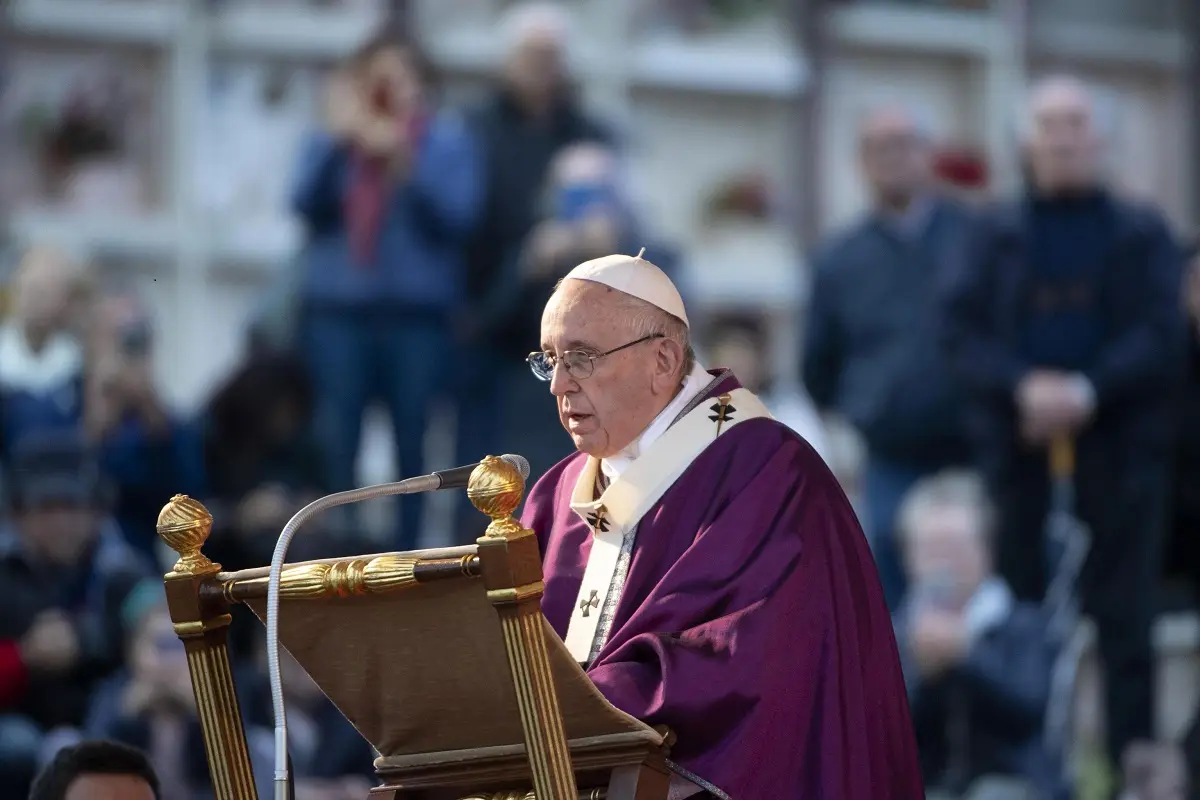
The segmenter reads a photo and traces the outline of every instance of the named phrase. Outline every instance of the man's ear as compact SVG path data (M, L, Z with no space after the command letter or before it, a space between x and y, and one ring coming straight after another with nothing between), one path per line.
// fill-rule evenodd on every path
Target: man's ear
M680 374L686 355L680 343L672 339L665 338L658 341L653 379L655 392L673 393L684 376Z

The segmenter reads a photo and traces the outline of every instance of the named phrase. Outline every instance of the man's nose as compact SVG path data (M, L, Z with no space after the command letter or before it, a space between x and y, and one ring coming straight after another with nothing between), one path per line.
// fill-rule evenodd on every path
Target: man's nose
M578 384L573 377L571 377L565 365L562 361L557 361L554 366L551 377L550 387L551 394L555 396L561 396L578 388Z

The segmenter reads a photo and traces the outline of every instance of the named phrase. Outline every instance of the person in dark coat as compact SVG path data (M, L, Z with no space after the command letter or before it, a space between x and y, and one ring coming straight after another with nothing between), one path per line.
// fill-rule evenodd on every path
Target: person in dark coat
M585 111L576 96L568 73L570 18L554 3L524 3L509 9L500 26L507 50L495 87L470 114L473 131L483 152L485 185L481 219L470 246L466 288L467 300L458 324L459 366L455 396L458 407L457 463L468 463L500 450L524 427L508 423L528 409L505 392L505 365L523 365L523 359L536 344L527 337L530 330L536 335L544 294L531 305L521 302L528 285L523 270L531 262L558 263L581 243L555 214L547 213L547 189L554 160L569 146L586 143L612 143L609 131ZM466 541L479 535L476 513L466 502L460 506L459 526Z
M1099 170L1099 140L1090 90L1076 79L1061 77L1042 82L1031 95L1026 146L1031 184L1025 196L992 209L980 222L964 265L946 285L944 339L956 372L972 392L971 429L979 463L1000 512L996 566L1019 600L1041 601L1047 589L1045 522L1049 506L1048 445L1058 438L1075 445L1077 510L1093 537L1080 585L1084 611L1096 621L1099 650L1106 673L1108 750L1113 765L1132 742L1154 737L1154 655L1151 641L1167 502L1172 400L1182 364L1181 254L1158 210L1122 199L1104 186Z
M20 797L28 789L42 744L52 730L77 728L83 723L93 688L119 668L124 650L120 611L124 598L149 570L104 512L97 460L76 433L65 432L27 435L13 452L9 481L13 520L0 528L0 700L0 797Z
M804 345L803 379L819 410L843 415L861 434L868 450L864 478L868 533L890 609L897 609L906 587L894 536L893 519L901 498L919 478L969 461L959 388L937 344L936 285L964 248L970 219L965 208L930 191L929 141L910 113L902 109L880 108L864 119L860 143L863 170L872 194L873 207L862 219L820 246L812 259L814 280Z

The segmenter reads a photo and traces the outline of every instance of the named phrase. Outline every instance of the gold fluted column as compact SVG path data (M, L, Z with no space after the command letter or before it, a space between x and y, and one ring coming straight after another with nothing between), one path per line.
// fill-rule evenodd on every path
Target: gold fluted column
M211 532L212 517L202 504L184 495L175 495L160 513L157 525L158 535L181 557L164 579L166 596L175 631L184 644L216 800L258 800L227 647L227 632L231 620L228 605L210 592L202 594L201 587L212 579L221 568L200 552Z
M517 469L505 461L489 456L472 472L467 493L474 506L492 519L485 536L478 540L482 574L489 598L500 616L536 797L540 800L574 800L578 795L564 725L553 681L540 607L543 587L540 555L534 531L524 528L511 516L523 498L524 480Z

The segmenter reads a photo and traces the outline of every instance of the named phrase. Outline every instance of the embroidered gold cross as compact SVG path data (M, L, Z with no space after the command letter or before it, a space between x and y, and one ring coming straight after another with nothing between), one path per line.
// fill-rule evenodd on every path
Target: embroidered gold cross
M714 413L708 418L712 421L716 422L716 435L720 434L722 426L726 421L732 420L733 415L737 409L730 404L731 396L728 392L719 396L716 403L709 408Z
M593 608L598 608L600 603L598 597L598 591L592 590L589 598L580 601L579 607L582 611L582 616L586 618L590 616L590 610Z

